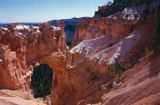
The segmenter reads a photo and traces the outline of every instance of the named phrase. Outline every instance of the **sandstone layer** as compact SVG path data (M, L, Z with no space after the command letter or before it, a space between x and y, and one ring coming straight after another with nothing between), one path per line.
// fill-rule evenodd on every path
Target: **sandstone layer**
M66 50L65 38L64 35L63 24L59 23L59 27L52 26L47 23L46 23L39 27L33 26L28 26L20 24L14 24L9 26L5 28L1 28L0 31L0 45L1 43L0 50L0 63L1 81L0 85L1 84L0 88L13 89L21 88L22 89L29 89L30 83L29 83L33 68L38 61L42 58L49 55L53 52L59 51L60 52L65 52Z

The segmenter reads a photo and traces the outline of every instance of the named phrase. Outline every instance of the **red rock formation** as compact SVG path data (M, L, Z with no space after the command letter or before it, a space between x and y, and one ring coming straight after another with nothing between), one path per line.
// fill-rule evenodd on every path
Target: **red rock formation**
M28 76L30 76L32 72L29 70L33 70L32 69L30 65L34 65L42 58L49 55L53 52L61 52L65 53L66 51L66 46L65 42L64 31L60 29L62 28L52 26L46 23L40 27L31 26L33 27L31 27L20 24L13 25L8 27L9 28L1 28L0 31L0 43L3 44L0 48L1 48L0 53L1 64L0 68L1 76L1 83L0 88L14 89L21 88L25 89L24 88L28 89L30 84L26 82L30 81Z
M11 26L7 28L0 29L0 43L2 43L0 50L0 75L2 78L0 81L1 88L17 89L27 83L25 79L29 74L29 66L37 62L48 64L54 71L54 81L51 95L52 105L88 105L92 104L103 105L140 105L146 103L152 105L159 104L159 99L160 85L157 83L160 81L159 70L160 59L159 55L153 56L153 48L149 47L153 45L153 36L156 35L158 18L157 7L158 2L154 2L151 4L146 6L142 5L135 7L129 7L110 16L105 18L98 18L88 19L79 23L77 27L76 35L73 44L74 47L70 50L66 52L66 45L64 39L63 24L60 22L58 27L51 26L47 23L40 27L30 27L22 25ZM144 10L148 9L152 11L146 14ZM0 102L2 102L4 98L0 96ZM5 99L6 103L10 99ZM5 77L9 75L9 79ZM7 82L11 80L11 84Z
M90 23L85 23L89 25L85 25L84 27L76 27L81 29L77 29L77 30L81 30L77 36L75 36L75 40L79 40L79 41L83 40L81 43L74 47L70 50L70 53L72 53L72 59L68 62L73 62L75 63L70 65L76 65L76 63L83 62L86 56L88 61L85 62L92 62L91 65L95 65L97 63L99 64L97 68L98 69L101 65L105 66L100 69L105 68L106 67L116 63L117 63L124 66L122 67L125 68L132 66L136 61L144 52L144 51L149 45L152 39L155 34L157 21L157 16L156 12L149 15L151 16L147 18L149 19L144 24L143 19L145 14L142 14L141 19L140 17L138 21L133 19L131 23L133 23L130 25L135 27L134 28L127 30L124 31L124 34L121 34L122 29L122 25L121 27L119 27L120 32L116 30L115 27L111 27L111 30L114 30L114 34L113 32L110 37L108 34L106 37L102 37L94 38L101 34L99 33L100 29L98 31L98 35L96 32L92 33L88 28L90 29ZM142 11L145 11L145 7L141 6L138 6L135 10L137 9L137 14L139 14L143 13ZM116 18L120 21L121 16L124 16L123 12L122 11L120 15L120 12L117 17L119 18ZM96 26L94 27L99 27L99 24L92 24ZM153 9L155 11L153 6L149 9ZM135 24L139 25L138 27L134 26ZM82 30L86 30L85 34ZM80 57L76 56L80 53ZM109 18L114 18L114 14L113 16ZM135 60L133 62L133 56ZM83 60L78 60L78 59L82 59L83 58ZM81 57L81 56L85 56L85 57ZM141 7L141 11L140 9L140 7Z
M125 57L126 57L128 52L133 50L133 49L135 45L137 49L138 48L136 43L140 41L143 46L142 41L145 40L145 44L149 38L140 36L138 35L143 35L143 34L138 34L141 32L134 32L131 35L124 38L115 44L116 45L110 46L109 44L112 40L108 37L102 36L102 37L90 40L83 41L83 42L69 51L74 54L73 55L73 56L69 54L70 55L66 55L59 56L62 55L60 54L53 54L52 56L46 57L42 61L42 63L46 63L50 65L53 69L55 71L57 83L54 86L52 93L53 104L60 105L66 104L69 105L73 105L77 104L78 101L80 105L85 102L85 100L92 103L99 102L97 101L101 95L100 94L102 91L101 86L104 82L108 82L110 79L109 75L108 78L105 73L107 72L107 66L103 64L106 63L105 57L110 57L109 60L113 57L114 58L115 56L119 56L119 55L114 55L114 51L115 52L119 53L117 51L122 43L122 45L124 50L125 51L119 54L121 55L120 56ZM101 52L105 54L110 54L109 56L105 55L103 59L102 59L104 63L97 63L100 61L94 62L94 60L90 57L95 57L96 53L98 56ZM151 23L149 22L150 25L143 25L155 29L155 27L151 25ZM85 56L91 58L91 61L86 60ZM96 99L92 97L92 95L96 95L97 100L94 100ZM129 44L130 42L131 48L130 46L126 47L125 46ZM70 62L68 58L72 57ZM152 33L155 31L153 30L149 32ZM148 33L146 30L144 34L147 35L146 33ZM153 25L155 25L154 21L153 20ZM104 52L107 50L109 52ZM144 38L143 40L139 39ZM113 44L114 44L114 40L113 40ZM143 26L142 29L144 28ZM81 54L76 54L79 53ZM90 97L92 98L87 98Z
M79 101L89 96L92 94L100 95L100 93L93 93L98 90L99 90L100 86L106 81L108 80L108 77L104 76L106 75L101 75L97 72L94 70L87 69L83 64L75 66L76 67L70 67L67 63L67 58L59 53L54 53L50 56L46 57L40 61L42 62L40 63L45 63L49 64L50 67L52 67L55 73L55 81L53 85L54 86L52 90L52 104L55 105L76 105L78 101Z
M150 105L155 105L160 103L160 101L158 95L158 94L160 90L160 86L158 83L160 80L159 72L160 72L159 66L160 60L160 58L158 57L154 58L151 56L146 56L145 58L141 59L140 63L130 70L124 75L126 75L123 81L124 81L120 87L114 91L106 94L102 96L103 101L102 105L118 105L116 104L123 105L123 104L130 105L141 105L145 103L145 104Z
M0 47L0 78L1 76L0 83L0 87L1 89L5 88L8 89L12 89L25 88L26 86L26 82L23 77L23 75L28 71L24 71L26 70L26 66L22 66L20 63L21 61L16 56L16 52L11 51L6 44L5 46L1 44Z
M101 36L110 36L111 38L115 38L119 39L122 38L127 35L131 32L132 32L133 26L132 22L120 20L115 20L111 18L93 18L91 19L87 19L80 22L79 23L77 26L76 31L76 33L74 37L72 45L74 46L81 42L81 41L86 40L87 40L100 37Z
M70 79L66 79L70 81L67 85L72 86L72 90L66 90L62 88L62 93L60 96L56 96L61 100L65 100L64 102L68 101L67 105L73 104L82 105L87 105L87 103L93 104L100 103L96 105L124 105L122 104L130 105L136 102L141 103L145 100L150 99L150 103L154 102L158 102L158 98L151 100L151 97L157 97L158 89L160 85L156 84L159 80L159 77L157 77L152 80L148 80L148 77L144 77L149 81L143 81L144 83L133 86L129 86L124 89L118 88L122 85L125 85L120 79L116 73L111 75L109 72L114 72L111 70L127 69L134 66L136 64L138 64L138 59L148 52L150 52L149 46L151 45L152 39L155 34L158 19L157 12L154 12L149 15L143 14L143 11L146 9L142 6L138 6L137 12L142 15L139 19L135 18L132 20L128 20L132 18L124 18L124 20L119 20L123 18L124 12L119 13L115 15L119 18L114 19L114 16L109 17L112 23L112 19L116 22L117 19L123 23L124 22L129 21L131 27L125 30L121 30L123 25L118 26L118 24L114 25L120 28L117 31L115 27L110 28L115 31L113 33L107 34L102 34L103 32L100 27L104 27L104 29L108 29L101 22L104 18L95 19L91 19L86 21L82 21L77 28L77 33L73 44L76 46L70 50L69 59L67 59L66 63L67 70L65 70L68 74ZM97 74L99 79L94 81L102 84L88 84L85 82L93 80L88 78L90 73L94 78L97 78ZM107 93L101 98L97 93L105 94L105 92L109 92L109 87L111 83L113 92ZM153 3L150 9L156 11L155 7L158 6ZM68 97L71 92L74 96L79 98L73 98L73 96ZM144 93L144 87L148 87L146 86L150 87ZM104 75L109 78L107 80L103 78L103 74ZM66 104L62 102L57 104L61 105ZM72 70L75 70L76 76L74 74ZM94 89L91 87L98 87L98 89ZM83 85L86 85L85 89L83 89ZM159 61L157 57L157 66ZM105 82L108 84L101 85ZM72 91L76 89L76 93ZM144 21L144 16L147 17ZM132 95L129 98L128 94ZM139 76L141 80L140 74L136 76ZM76 43L77 42L80 44L76 45ZM148 62L152 62L153 59ZM118 68L116 67L118 62ZM159 72L159 69L155 70ZM75 80L77 82L71 82ZM60 97L64 96L63 99ZM139 81L138 79L134 81ZM125 98L120 98L124 96ZM76 100L77 104L76 102L72 100ZM113 83L111 80L112 77ZM131 76L131 80L133 79ZM70 83L74 83L71 85ZM139 69L138 68L137 73Z

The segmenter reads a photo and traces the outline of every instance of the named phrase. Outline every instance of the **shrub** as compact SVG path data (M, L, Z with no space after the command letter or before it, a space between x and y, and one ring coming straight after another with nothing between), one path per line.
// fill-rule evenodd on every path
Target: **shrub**
M157 48L160 46L160 22L159 22L157 27L157 31L155 36L153 38L153 49L154 53L158 53L156 52L160 49Z
M110 91L113 89L113 85L111 81L108 85L109 92Z
M158 31L157 33L153 40L154 41L154 45L159 45L160 43L160 33Z
M90 74L90 79L92 80L96 80L98 77L96 72L94 71L93 70Z
M160 49L158 49L160 45L160 20L158 20L156 32L156 34L153 38L153 49L154 53L158 53L158 50ZM160 4L158 7L158 16L160 19Z
M136 6L144 4L146 4L146 6L149 6L151 4L152 0L113 0L113 2L110 7L104 14L99 14L103 17L106 17L119 11L122 11L124 8L132 6Z
M123 68L122 65L119 64L117 60L115 64L112 64L108 65L108 74L113 77L115 77L117 75L121 75L125 70L124 66Z
M114 78L117 73L117 68L115 64L111 64L109 65L108 66L108 73L111 77L112 75Z

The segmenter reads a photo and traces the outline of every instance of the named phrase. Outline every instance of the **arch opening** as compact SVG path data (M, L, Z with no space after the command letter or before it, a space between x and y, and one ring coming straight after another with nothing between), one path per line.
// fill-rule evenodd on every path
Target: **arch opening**
M51 92L52 84L53 74L53 70L46 64L40 64L40 65L34 68L31 78L31 86L33 94L35 98L42 97L44 97L50 94Z

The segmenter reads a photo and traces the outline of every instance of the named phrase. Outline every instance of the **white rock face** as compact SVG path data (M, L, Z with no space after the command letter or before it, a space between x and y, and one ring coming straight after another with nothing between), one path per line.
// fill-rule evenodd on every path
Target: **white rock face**
M129 36L125 37L118 42L114 41L111 37L108 36L108 37L103 36L101 37L89 40L85 40L80 43L76 46L70 50L70 53L75 54L75 53L82 54L87 57L89 57L90 60L94 60L93 59L97 62L96 63L102 64L100 63L106 63L107 65L114 64L116 63L116 59L118 58L123 59L127 56L128 56L128 54L136 45L139 42L141 38L141 33L137 31L132 32Z
M141 38L141 34L140 33L135 31L136 32L134 32L130 35L121 40L120 42L116 44L112 47L108 49L106 49L106 53L102 52L104 53L101 53L106 55L102 55L100 56L105 56L105 59L107 59L107 64L113 64L115 63L117 58L120 57L122 59L126 56L128 55L129 51L131 51L137 43ZM101 62L103 59L102 57Z
M121 43L120 41L120 45L116 50L112 57L108 60L108 64L115 64L116 63L115 59L119 58L117 57L120 56L120 53L122 49L121 48L122 41Z
M85 40L83 41L74 48L70 50L70 53L82 53L83 50L88 51L92 48L88 46L92 46L91 43L87 43L87 40Z
M107 47L112 43L112 44L116 42L116 39L114 39L110 36L109 35L107 36L103 36L89 40L85 40L80 43L76 46L70 50L70 53L75 54L73 53L77 53L82 54L82 53L86 55L94 54L94 53L99 51L99 50L103 49L104 46L104 48Z

